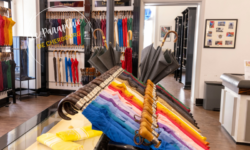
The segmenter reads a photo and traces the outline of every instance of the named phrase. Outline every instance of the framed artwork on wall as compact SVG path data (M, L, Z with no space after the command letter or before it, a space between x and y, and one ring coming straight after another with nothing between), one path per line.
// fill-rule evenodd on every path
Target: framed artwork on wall
M235 48L236 40L237 25L238 19L206 19L205 26L204 44L204 48L229 48L233 49Z
M171 30L171 26L160 26L160 41L163 41L163 39L166 33ZM166 39L165 42L171 42L171 38L170 34L169 34Z

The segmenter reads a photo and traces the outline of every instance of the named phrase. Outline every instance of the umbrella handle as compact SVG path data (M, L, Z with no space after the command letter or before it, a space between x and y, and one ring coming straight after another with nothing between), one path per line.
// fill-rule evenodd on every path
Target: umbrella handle
M129 30L127 34L127 38L128 36L127 41L128 45L127 43L128 47L129 49L130 47L130 43L129 45L130 42L128 41L132 40L132 38L133 34L131 30Z
M174 31L168 31L165 35L161 45L161 48L163 46L167 37L170 33L174 33L176 36L175 41L174 39L174 44L178 39L178 34Z
M95 32L98 31L100 31L101 32L104 43L105 46L108 50L106 39L104 34L102 30L98 28L94 30L93 34L95 39L97 39Z

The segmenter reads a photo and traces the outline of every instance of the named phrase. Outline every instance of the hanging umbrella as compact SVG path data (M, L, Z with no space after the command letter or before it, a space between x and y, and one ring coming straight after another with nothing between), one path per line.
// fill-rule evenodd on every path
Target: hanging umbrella
M77 59L76 58L76 53L79 51L75 51L75 59L74 63L76 75L76 78L78 85L79 88L79 80L78 69L78 65L79 63ZM80 53L79 54L80 56Z
M58 69L57 67L58 71L58 78L59 80L58 81L60 86L61 84L61 79L60 68L60 64L59 55L60 51L61 50L57 51L57 61Z
M178 37L177 33L173 31L168 31L164 37L162 44L156 49L158 50L154 50L153 45L151 45L145 48L142 52L141 65L140 64L141 70L141 77L140 79L144 82L146 82L148 78L149 79L156 83L169 74L169 72L173 72L174 71L179 67L177 62L173 60L171 55L168 51L165 53L163 52L162 47L164 44L165 40L170 33L175 33L176 35L176 39L173 41L176 42L178 38Z
M57 72L56 61L55 52L57 52L57 50L54 50L53 53L53 58L54 72L54 78L57 86Z
M71 52L69 50L69 57L67 63L67 67L68 65L70 75L71 85L72 87L72 77L71 66L72 62L71 64L70 54Z
M67 87L68 85L68 75L67 62L67 55L68 51L66 51L65 54L65 71L66 77Z

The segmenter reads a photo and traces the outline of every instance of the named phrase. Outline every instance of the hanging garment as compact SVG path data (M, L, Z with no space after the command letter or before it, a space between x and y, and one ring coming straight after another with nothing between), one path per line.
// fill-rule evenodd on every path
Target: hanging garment
M63 60L64 59L60 58L60 69L61 81L63 85L64 74L63 76L63 67L64 69L63 64Z
M3 16L4 24L4 45L9 45L9 33L7 32L8 30L9 24L10 22L7 17Z
M117 23L118 25L118 20L115 20L114 25L114 47L115 47L117 43L119 46L119 36L118 31L118 27Z
M125 65L126 70L130 73L132 73L132 49L130 48L126 48L125 53L125 63L126 67Z
M76 26L76 19L74 19L76 18L72 19L72 23L73 33L73 44L76 45L77 45L77 39Z
M3 46L5 42L4 41L4 27L5 23L2 16L0 14L0 46Z
M11 73L11 64L10 60L8 61L6 61L7 69L7 79L8 85L8 89L12 88L12 84Z
M76 23L77 37L77 45L81 45L81 37L80 24L80 19L77 19Z
M13 18L8 18L10 23L8 28L9 36L9 44L10 46L13 45L13 39L12 32L12 28L16 22L11 19Z
M60 60L58 56L57 61L57 65L58 69L57 67L58 71L58 81L60 85L61 82L61 78L60 65Z
M72 45L74 44L74 40L72 39L74 39L73 30L73 19L69 19L69 35L70 39L69 37L70 41L69 40L71 46Z
M101 22L101 27L105 37L106 37L106 19L102 19Z
M59 44L62 45L63 44L62 39L63 35L62 34L62 24L61 19L57 19L58 23L57 32L58 30L59 38Z
M52 22L53 20L52 25L52 29L53 41L55 38L56 42L59 42L56 40L59 36L59 32L57 30L58 24L57 19L53 19ZM56 44L55 42L54 44Z
M0 60L0 91L3 91L4 90L3 81L3 77L2 66L2 62Z
M125 18L122 20L123 22L122 21L123 25L123 41L124 45L123 43L124 47L127 47L127 18Z
M68 83L68 74L67 61L67 57L65 57L65 74L67 85Z
M62 38L63 42L63 45L66 45L66 19L61 19L62 25L62 32L63 40Z
M68 58L67 65L69 69L70 76L71 84L72 82L72 75L71 66L72 64L70 58Z
M2 68L3 80L3 84L4 90L8 89L7 76L7 71L8 67L5 61L2 61Z
M119 41L120 47L123 47L123 32L122 23L122 19L119 19L118 22L118 28L119 32L118 30L119 34Z
M71 69L73 81L74 85L75 83L75 73L74 64L74 60L75 59L71 58Z
M69 31L69 19L65 19L65 23L66 37L66 45L69 45L70 44Z
M54 79L57 84L57 68L56 61L56 57L53 58L54 70Z
M81 19L80 21L81 21L80 27L81 39L81 45L84 45L84 37L85 27L87 23L86 23L85 19ZM93 39L93 41L94 41L94 40Z
M102 42L102 36L100 32L95 33L97 34L97 44L96 42L97 46L101 46L103 44L104 45ZM97 25L96 27L101 29L101 23L100 19L96 19L96 24L97 22L96 26Z
M75 71L77 83L79 83L79 79L78 66L79 63L75 57L74 66L75 70L74 68Z

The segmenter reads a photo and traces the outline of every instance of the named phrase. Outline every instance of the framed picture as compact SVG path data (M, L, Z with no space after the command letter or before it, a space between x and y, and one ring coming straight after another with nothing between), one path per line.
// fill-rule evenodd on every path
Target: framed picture
M171 26L160 26L160 41L163 41L163 39L166 33L171 30ZM171 36L169 35L171 35L170 33L167 37L165 42L170 42L171 40Z
M205 48L230 48L234 49L235 47L236 41L237 25L238 19L206 19L205 26L204 49Z

